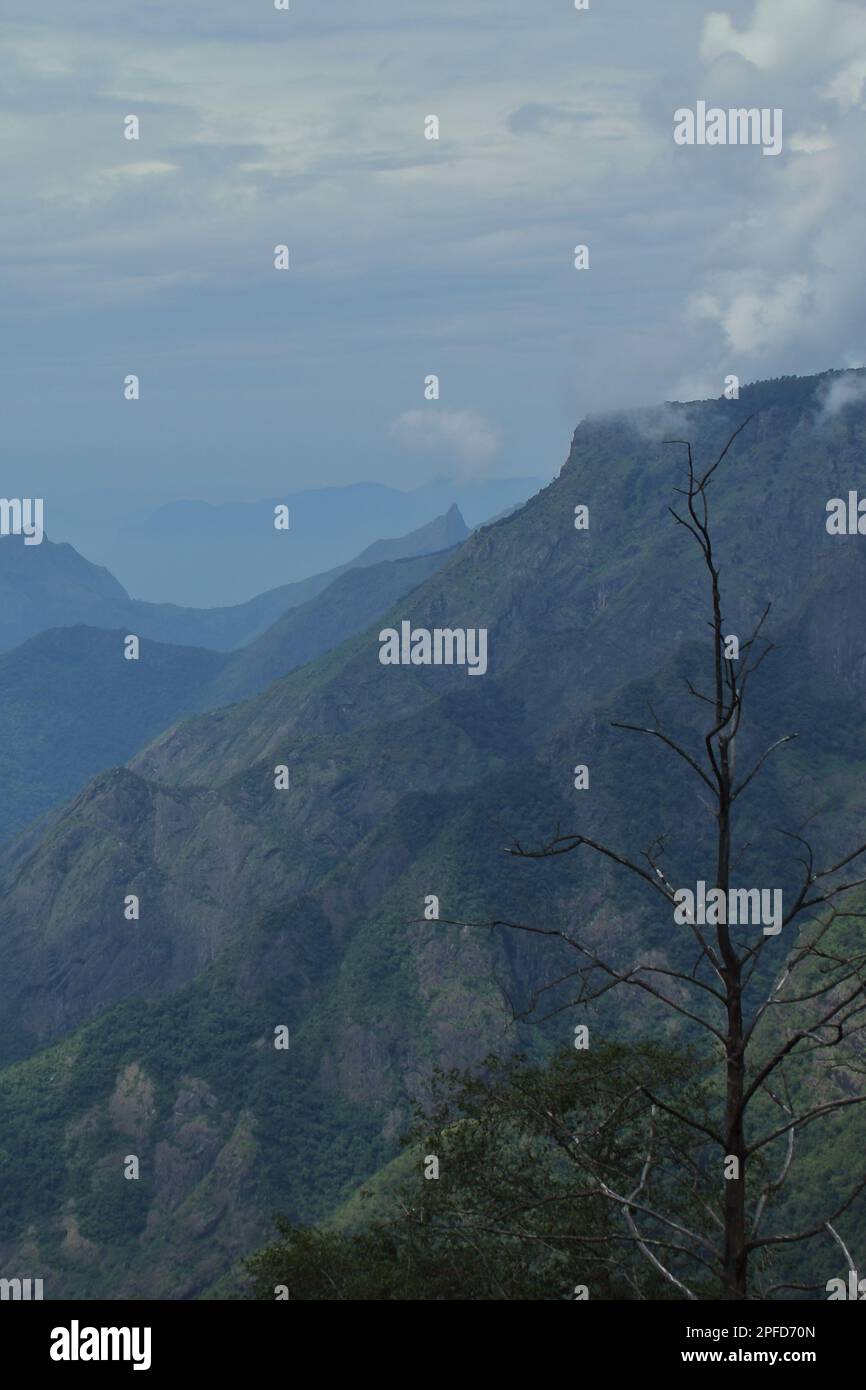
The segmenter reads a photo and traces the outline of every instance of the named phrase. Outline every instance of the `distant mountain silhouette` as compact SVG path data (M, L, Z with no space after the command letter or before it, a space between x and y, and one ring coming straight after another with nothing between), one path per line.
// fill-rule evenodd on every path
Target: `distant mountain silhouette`
M198 609L134 600L108 571L87 561L67 543L54 544L46 537L40 546L26 546L20 537L0 537L0 651L7 650L48 628L83 625L112 629L120 628L150 640L230 652L261 633L288 609L314 597L347 569L443 550L470 534L457 508L452 505L448 512L399 539L374 542L348 563L297 582L282 585L234 607Z
M376 483L359 483L321 488L311 487L250 503L215 504L199 500L168 502L136 522L95 538L95 549L79 548L95 555L121 577L128 590L150 600L180 602L186 605L233 604L278 585L343 565L352 555L386 535L405 535L456 503L471 528L524 501L546 481L538 478L497 478L468 481L441 477L407 490ZM290 530L275 531L274 508L281 503L290 509Z

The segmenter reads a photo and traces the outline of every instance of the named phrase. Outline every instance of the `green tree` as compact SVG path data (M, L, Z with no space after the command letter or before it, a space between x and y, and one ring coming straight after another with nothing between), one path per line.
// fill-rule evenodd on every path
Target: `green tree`
M645 1180L646 1123L653 1123L666 1154L678 1156L662 1177L669 1202L686 1207L695 1183L694 1163L684 1125L646 1099L649 1078L657 1092L687 1096L697 1115L705 1105L699 1058L656 1045L617 1046L562 1052L545 1064L530 1064L524 1057L490 1058L480 1073L436 1073L430 1104L417 1110L395 1182L366 1190L359 1218L350 1229L300 1229L281 1219L276 1242L246 1262L254 1298L272 1301L280 1288L299 1300L570 1300L586 1292L593 1299L668 1298L675 1291L658 1266L655 1253L677 1257L680 1239L670 1226L644 1234L642 1254L599 1189L607 1184L627 1184L638 1207Z

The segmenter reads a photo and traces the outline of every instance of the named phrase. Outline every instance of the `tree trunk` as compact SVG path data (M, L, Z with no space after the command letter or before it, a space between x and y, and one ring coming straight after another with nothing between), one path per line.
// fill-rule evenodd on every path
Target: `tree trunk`
M741 963L731 945L727 922L719 926L718 941L723 962L727 1016L726 1047L725 1160L737 1159L736 1176L725 1176L723 1277L724 1281L723 1298L730 1300L744 1299L747 1293L745 1149L743 1117L745 1062L743 1036ZM723 740L720 744L720 783L718 825L717 887L723 890L726 920L729 889L731 828L730 815L731 763L729 744Z

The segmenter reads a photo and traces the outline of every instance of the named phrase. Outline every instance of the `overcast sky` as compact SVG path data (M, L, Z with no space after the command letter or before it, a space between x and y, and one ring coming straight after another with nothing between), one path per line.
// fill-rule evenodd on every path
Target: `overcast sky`
M437 473L554 475L580 416L598 408L719 395L728 372L749 379L861 364L864 347L866 5L839 0L739 0L718 10L700 0L594 0L580 13L570 0L293 0L287 14L259 0L4 0L2 29L3 343L4 494L128 486L167 496L268 496L282 488L373 479L411 488ZM784 151L775 159L752 147L679 147L673 142L674 110L697 103L784 109ZM140 375L141 401L122 400L126 373ZM441 400L424 402L424 377L440 375ZM273 269L275 244L289 244L291 270ZM573 269L575 244L589 244L590 270ZM124 116L140 117L140 141L124 139ZM440 140L424 139L424 118L439 115Z

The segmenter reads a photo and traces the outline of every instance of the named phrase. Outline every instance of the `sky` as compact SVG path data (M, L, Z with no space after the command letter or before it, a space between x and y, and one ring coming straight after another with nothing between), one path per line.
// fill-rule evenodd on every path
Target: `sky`
M727 374L747 380L861 364L864 354L866 5L845 0L738 0L718 10L700 0L595 0L579 12L571 0L292 0L289 12L261 0L4 0L0 42L0 157L3 183L2 402L4 495L117 493L136 505L183 497L248 500L302 487L376 481L411 489L434 477L554 476L566 455L572 431L586 412L721 394ZM784 150L772 159L753 146L677 146L673 112L698 103L783 109ZM124 377L139 375L140 400L124 400ZM274 269L276 245L289 246L290 270ZM574 269L575 245L589 246L589 270ZM427 375L440 376L440 399L424 400ZM138 116L140 139L124 139L124 118ZM425 118L438 115L440 139L425 140Z

